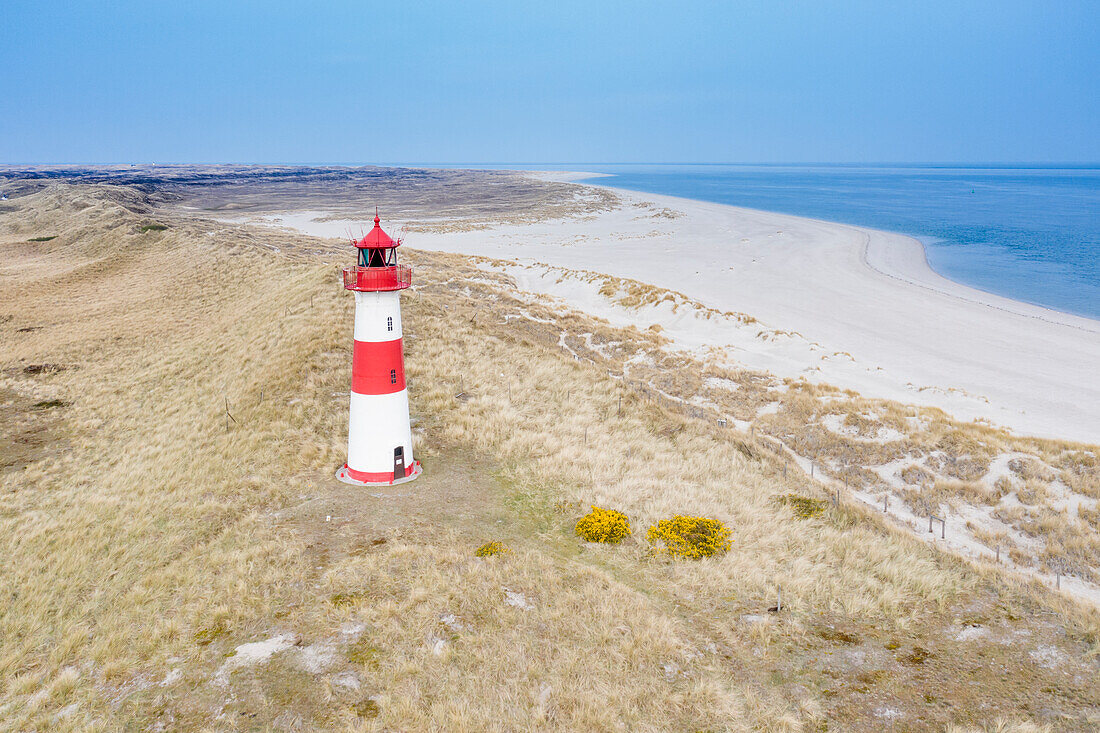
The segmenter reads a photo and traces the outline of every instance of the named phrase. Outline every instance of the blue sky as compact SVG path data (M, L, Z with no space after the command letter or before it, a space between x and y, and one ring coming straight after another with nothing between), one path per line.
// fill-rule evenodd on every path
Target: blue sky
M4 0L0 20L0 163L254 162L258 163L669 162L1100 162L1100 3L1088 1L906 2L662 2L360 2L67 2Z

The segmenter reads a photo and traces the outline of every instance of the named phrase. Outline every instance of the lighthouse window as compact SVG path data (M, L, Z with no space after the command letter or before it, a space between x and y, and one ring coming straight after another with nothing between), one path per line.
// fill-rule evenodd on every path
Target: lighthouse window
M391 370L390 372L391 384L396 384L397 381L396 370Z
M393 318L391 317L387 317L387 331L393 331Z
M381 249L370 249L368 265L370 267L386 267L385 256Z

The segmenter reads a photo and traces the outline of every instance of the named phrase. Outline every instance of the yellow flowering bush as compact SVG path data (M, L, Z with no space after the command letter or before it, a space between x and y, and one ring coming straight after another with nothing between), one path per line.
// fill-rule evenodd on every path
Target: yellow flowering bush
M478 548L474 553L476 557L488 557L496 555L509 553L512 551L499 541L491 541Z
M711 518L676 515L670 519L660 521L647 530L646 539L651 543L664 545L658 551L673 557L695 559L707 557L726 552L731 546L731 530L722 522Z
M590 513L582 517L577 523L575 529L576 533L587 541L603 543L619 543L627 536L631 534L631 530L628 518L620 511L605 509L592 505Z

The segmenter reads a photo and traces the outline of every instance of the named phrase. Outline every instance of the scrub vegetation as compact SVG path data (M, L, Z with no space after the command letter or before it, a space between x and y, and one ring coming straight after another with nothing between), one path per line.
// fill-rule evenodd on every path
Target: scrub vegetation
M631 534L631 528L627 516L620 511L604 509L593 505L590 512L579 520L575 527L576 533L588 542L593 542L609 544L617 544Z
M801 519L808 519L822 513L825 509L828 503L824 500L807 497L792 493L778 496L776 498L777 503L787 506L793 511L794 515Z
M504 554L511 552L509 548L499 541L490 541L479 547L473 554L477 557L489 557Z
M646 540L658 546L658 551L674 558L698 559L722 554L729 550L731 545L731 530L719 520L701 517L678 516L668 519L660 520L646 531Z
M1100 725L1100 613L1002 565L967 560L926 542L849 496L836 503L790 456L809 455L856 487L874 485L868 461L912 463L927 474L912 501L962 502L994 492L982 480L1002 460L1012 493L1052 477L1091 496L1098 467L1092 447L1019 441L983 427L959 427L940 415L709 365L666 351L657 331L618 328L517 290L511 279L476 259L402 250L415 269L414 288L403 297L407 370L421 478L390 489L349 488L332 477L344 458L353 303L336 277L348 254L340 244L218 223L158 208L146 194L117 185L54 185L13 198L0 219L0 554L0 728L15 730L209 729L496 730L879 730L887 726L965 730L1079 730ZM682 541L725 550L692 562L676 561L637 541L609 547L577 541L577 516L588 506L614 507L670 548ZM1083 506L1090 535L1021 502L1009 527L1031 528L1047 550L1087 561L1095 507ZM713 394L707 375L737 382L737 400L687 408L673 400ZM488 562L473 556L487 536L513 549ZM854 443L886 426L905 433L897 444ZM718 411L762 426L755 434L716 424ZM137 230L154 213L171 227L152 239ZM825 502L802 517L789 495ZM756 409L777 399L781 409L758 419ZM58 232L54 241L27 243L40 231ZM835 413L853 436L829 429Z

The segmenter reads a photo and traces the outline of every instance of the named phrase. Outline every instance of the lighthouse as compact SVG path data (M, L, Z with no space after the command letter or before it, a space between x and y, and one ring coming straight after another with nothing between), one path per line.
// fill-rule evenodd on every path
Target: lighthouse
M358 485L388 485L412 480L421 473L420 464L413 458L408 400L403 358L400 292L411 285L411 267L398 265L396 252L402 241L392 239L383 231L376 213L373 229L354 245L359 249L357 265L343 268L344 288L355 293L354 338L347 461L335 476L342 481Z

